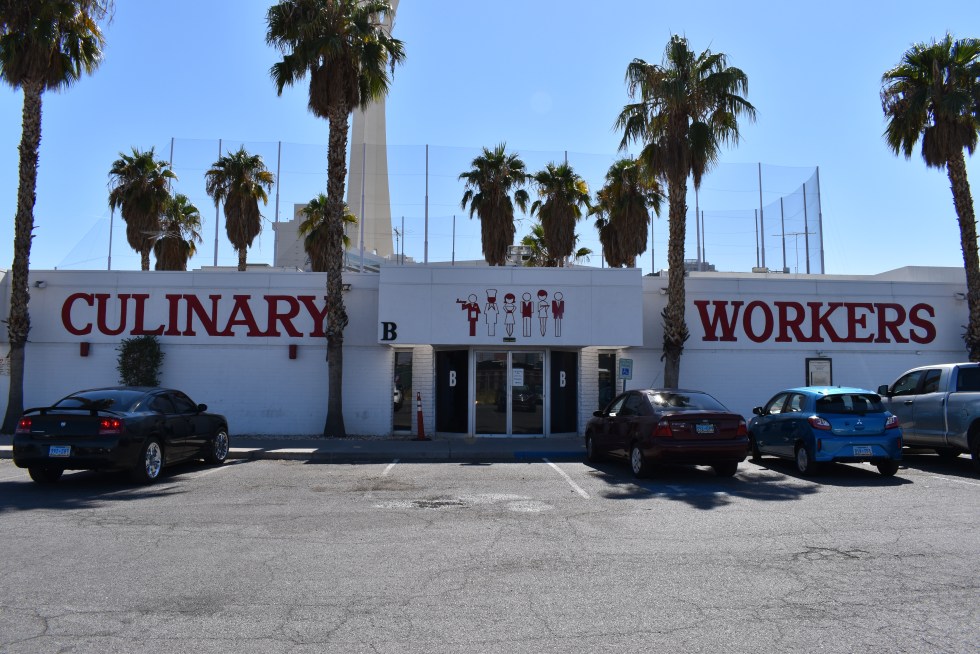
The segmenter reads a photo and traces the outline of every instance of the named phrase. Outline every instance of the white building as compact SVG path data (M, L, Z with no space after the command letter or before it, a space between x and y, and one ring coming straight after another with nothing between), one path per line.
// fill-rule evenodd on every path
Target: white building
M629 269L382 265L379 273L345 273L350 323L344 334L344 421L350 434L386 435L416 429L415 398L421 396L426 434L483 436L581 434L594 409L622 388L658 386L663 377L661 312L666 302L666 279ZM32 271L30 281L32 330L26 351L25 406L45 406L74 390L118 383L117 349L122 339L143 334L157 334L165 353L160 381L227 415L236 434L321 434L326 419L325 274L268 270L247 271L149 272ZM820 381L875 389L913 366L963 360L966 354L961 335L968 318L962 268L905 268L872 277L735 273L693 273L686 279L689 338L681 360L681 387L706 390L745 416L781 388ZM8 397L9 366L0 364L0 403ZM9 274L0 283L3 319L9 309ZM404 401L395 409L392 386L400 387Z

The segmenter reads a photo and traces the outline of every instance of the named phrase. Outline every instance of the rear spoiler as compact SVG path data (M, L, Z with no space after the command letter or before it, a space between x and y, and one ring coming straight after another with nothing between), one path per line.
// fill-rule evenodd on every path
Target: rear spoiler
M37 407L24 410L23 415L37 412L41 415L47 415L51 413L78 412L86 412L95 417L101 413L106 413L118 416L123 414L121 412L105 408L93 407L89 408L77 407Z

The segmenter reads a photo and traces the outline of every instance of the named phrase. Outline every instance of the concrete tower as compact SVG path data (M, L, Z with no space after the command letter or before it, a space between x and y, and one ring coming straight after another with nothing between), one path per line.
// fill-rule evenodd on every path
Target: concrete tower
M350 140L351 150L346 201L351 210L359 219L358 227L351 230L351 254L360 253L362 239L365 254L375 254L382 258L390 256L394 253L388 177L385 102L383 98L362 110L358 109L353 113L352 130ZM391 33L399 0L391 0L392 14L385 17L385 28Z

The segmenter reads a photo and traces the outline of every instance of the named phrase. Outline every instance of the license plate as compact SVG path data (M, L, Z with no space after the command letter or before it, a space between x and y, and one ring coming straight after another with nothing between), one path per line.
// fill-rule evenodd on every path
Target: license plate
M872 456L872 447L868 446L853 446L853 452L854 456Z
M696 424L696 433L701 434L711 434L715 433L715 425L711 424Z
M71 446L49 446L49 457L66 457L70 456L71 450Z

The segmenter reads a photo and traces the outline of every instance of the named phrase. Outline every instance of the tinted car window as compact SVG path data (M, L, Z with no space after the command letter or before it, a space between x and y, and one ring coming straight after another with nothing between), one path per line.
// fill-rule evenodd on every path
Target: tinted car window
M643 415L647 413L647 401L642 395L635 393L628 397L622 411L622 415Z
M150 401L148 405L149 410L155 412L166 414L171 414L175 413L174 407L172 401L165 395L155 395Z
M958 369L957 387L957 391L962 391L966 392L975 391L980 391L980 367L969 367Z
M922 387L921 394L938 392L941 375L941 370L930 370L926 372Z
M58 408L74 408L89 409L96 408L127 412L143 397L144 393L136 391L113 389L105 389L105 390L87 391L73 394L58 401L54 406Z
M658 410L700 410L727 411L727 408L710 395L696 392L682 393L660 391L662 392L648 392L646 396L650 403Z
M612 402L608 408L607 413L611 415L618 415L627 397L628 396L624 395L617 398Z
M187 396L179 392L175 392L171 394L171 399L173 400L177 413L181 414L196 413L197 411L197 405L192 402Z
M908 373L896 381L892 390L892 395L895 396L915 394L924 371L919 370Z
M871 412L883 412L884 409L879 396L870 394L842 393L825 396L817 400L816 407L818 413L853 414L862 415Z

